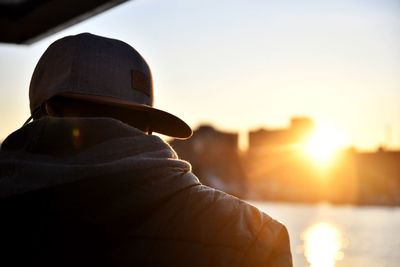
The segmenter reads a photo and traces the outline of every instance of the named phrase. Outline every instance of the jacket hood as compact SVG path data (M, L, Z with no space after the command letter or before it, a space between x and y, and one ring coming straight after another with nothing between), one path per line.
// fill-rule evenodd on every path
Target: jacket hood
M47 117L30 123L8 136L2 145L0 155L0 198L74 182L87 179L95 179L99 176L106 176L110 179L120 179L120 177L129 177L129 185L133 187L140 187L145 190L149 186L158 193L157 198L169 195L184 188L199 184L198 180L191 172L191 166L187 162L179 160L175 152L170 146L157 136L149 136L139 130L112 118L55 118Z

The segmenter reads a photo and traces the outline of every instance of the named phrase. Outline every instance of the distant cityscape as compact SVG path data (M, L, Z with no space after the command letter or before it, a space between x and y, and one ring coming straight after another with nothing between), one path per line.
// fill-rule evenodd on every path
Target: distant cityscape
M391 150L379 147L373 152L359 151L351 146L338 152L327 166L321 166L305 155L301 146L314 130L314 122L308 118L292 118L289 127L281 129L271 129L261 128L248 132L248 149L242 152L239 148L239 134L234 132L222 132L209 125L204 125L195 130L192 137L187 140L170 140L169 142L181 158L190 162L194 173L200 180L204 184L242 198L256 200L278 201L308 203L327 202L336 204L400 206L400 150Z
M281 129L258 129L248 133L248 151L240 151L238 143L239 133L228 133L219 131L211 126L202 126L195 130L192 138L186 141L178 140L173 140L169 142L181 158L189 161L192 165L193 171L203 183L210 186L243 198L258 200L301 202L307 203L318 202L329 202L335 204L374 205L400 205L400 151L388 150L379 147L375 152L361 152L353 148L343 149L337 153L330 163L325 166L319 165L303 153L302 146L314 129L314 122L308 118L292 118L289 128Z

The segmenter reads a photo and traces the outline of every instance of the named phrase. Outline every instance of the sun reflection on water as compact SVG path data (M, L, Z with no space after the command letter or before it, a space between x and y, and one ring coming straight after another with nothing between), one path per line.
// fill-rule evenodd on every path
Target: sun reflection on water
M331 224L323 222L321 222L311 226L304 232L302 237L304 240L304 254L307 260L311 267L334 267L336 262L343 259L344 254L341 250L345 245L344 240L339 230Z

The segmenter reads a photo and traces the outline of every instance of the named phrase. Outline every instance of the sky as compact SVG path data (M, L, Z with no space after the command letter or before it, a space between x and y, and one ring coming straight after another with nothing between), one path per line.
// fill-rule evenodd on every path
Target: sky
M137 0L130 1L51 36L30 45L0 44L0 141L20 127L29 116L29 105L28 92L30 79L36 63L49 44L63 36L87 32L125 41L139 51L149 64L152 71L155 89L155 106L179 116L193 128L205 123L214 125L218 130L244 133L261 127L274 128L287 128L292 117L309 117L317 124L329 124L347 134L349 143L362 150L374 150L380 145L400 150L400 1L396 0L251 0L202 0Z

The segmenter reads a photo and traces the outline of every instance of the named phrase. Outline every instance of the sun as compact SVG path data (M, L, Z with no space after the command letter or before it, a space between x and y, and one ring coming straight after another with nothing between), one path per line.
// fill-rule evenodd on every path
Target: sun
M330 162L338 151L348 144L348 139L346 134L342 131L335 127L331 125L326 124L322 124L316 128L310 136L305 145L305 150L306 154L319 164L325 164Z

